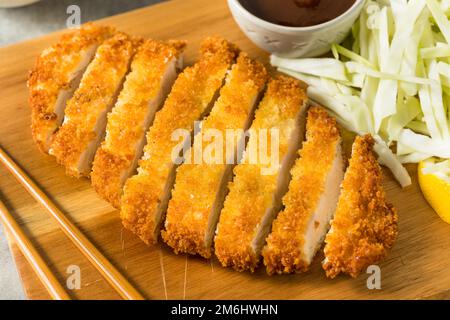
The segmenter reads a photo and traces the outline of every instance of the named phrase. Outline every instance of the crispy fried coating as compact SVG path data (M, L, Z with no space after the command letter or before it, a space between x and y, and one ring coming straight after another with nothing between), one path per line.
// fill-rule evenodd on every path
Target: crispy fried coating
M165 228L161 236L167 244L173 248L176 253L182 253L199 254L208 259L211 255L211 244L220 209L231 173L238 145L233 146L234 152L227 155L226 135L228 130L245 130L249 126L258 97L264 88L267 77L267 72L262 64L249 58L246 53L241 53L226 79L226 83L220 91L220 96L207 119L203 122L201 133L196 135L193 148L189 154L190 162L182 165L177 169L176 181L168 207ZM208 142L199 143L200 140L206 140L209 133L214 133L214 139L211 143L223 141L222 154L211 154L207 151L212 147ZM203 155L202 163L195 163L193 153L198 152ZM216 135L221 135L218 139Z
M284 210L279 213L272 226L272 231L267 239L267 243L262 253L268 274L279 273L304 272L308 269L310 262L304 251L306 240L312 230L308 230L311 226L317 230L319 226L319 217L315 217L315 212L319 209L321 198L326 194L327 180L330 176L332 170L340 170L337 174L341 179L336 179L329 188L337 190L334 201L337 201L338 190L343 175L342 161L340 145L341 140L335 119L329 116L322 107L311 107L308 112L306 135L307 139L299 151L299 157L291 171L292 178L289 185L289 191L283 198ZM339 157L341 167L335 168L333 165ZM322 229L324 236L327 229ZM333 199L323 199L327 201L333 201Z
M230 191L226 198L219 220L215 240L215 253L223 266L230 266L239 271L255 269L259 261L260 251L275 213L280 210L283 185L287 189L287 182L283 175L288 174L291 164L282 165L289 152L294 140L302 140L303 130L303 122L301 118L305 115L307 97L298 80L285 77L280 77L270 81L266 92L255 114L255 118L250 129L250 136L243 162L234 168L234 178L229 187ZM279 135L278 153L279 158L274 171L263 171L272 165L259 160L255 163L250 162L252 150L258 150L260 129L278 129ZM267 150L271 150L272 138L268 130L268 142ZM297 152L298 144L292 151L292 157Z
M131 65L131 70L127 77L116 104L108 117L105 140L97 151L93 164L91 176L92 185L99 195L118 209L124 181L134 172L141 154L145 140L145 134L154 117L155 112L159 109L168 93L176 77L180 56L186 43L182 41L173 41L166 43L154 40L146 40L138 49Z
M57 130L63 120L66 98L69 98L78 85L80 76L83 72L94 55L96 49L102 42L113 34L113 29L105 26L97 26L90 23L84 25L79 29L63 35L58 43L43 51L37 59L34 67L30 72L28 80L29 94L29 104L31 108L31 121L32 135L35 142L42 152L48 153L53 135Z
M370 265L375 264L384 259L388 251L393 245L398 232L397 213L394 207L386 202L384 190L382 186L382 171L372 151L374 142L370 134L362 137L358 136L353 145L351 158L343 182L337 210L331 224L331 228L325 239L325 259L323 263L323 267L328 277L333 278L342 273L346 273L355 278Z
M147 134L147 144L144 149L144 154L139 163L138 174L128 179L124 187L121 203L121 216L123 225L142 239L145 243L149 244L157 241L159 234L159 230L163 214L166 209L174 179L175 170L176 166L172 158L172 152L175 147L180 144L179 140L172 139L172 135L176 130L183 129L190 132L194 129L194 121L198 120L208 113L215 98L231 65L237 56L238 50L234 45L221 38L211 37L204 40L201 46L199 61L193 66L185 69L179 76L161 110L157 112L155 119Z
M90 164L97 146L96 144L103 134L105 124L106 114L110 109L115 101L129 67L131 59L134 53L134 41L126 34L118 32L99 47L93 60L88 67L81 81L80 86L67 104L65 118L63 124L56 134L49 153L56 157L57 162L65 166L67 174L75 177L88 176L90 172Z

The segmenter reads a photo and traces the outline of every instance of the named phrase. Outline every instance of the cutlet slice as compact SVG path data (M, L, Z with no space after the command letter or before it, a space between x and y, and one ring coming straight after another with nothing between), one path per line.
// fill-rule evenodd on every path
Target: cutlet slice
M86 68L93 58L98 47L102 42L113 34L113 29L109 27L97 26L89 23L76 30L63 35L58 43L44 50L38 58L32 71L30 72L28 80L29 94L29 102L31 109L31 124L33 139L43 153L48 153L51 143L54 134L62 123L67 100L70 99L73 93L78 86L81 78Z
M263 65L249 58L245 53L241 53L227 77L226 82L209 116L202 124L201 132L195 136L194 144L186 158L186 162L177 168L176 181L172 194L172 198L169 202L165 224L165 229L162 233L162 239L178 253L199 254L208 259L211 254L211 245L219 215L227 190L227 184L231 178L233 165L242 155L244 142L244 130L247 130L253 117L253 112L267 79L267 73ZM229 130L240 131L237 138L233 137L233 141L226 141ZM195 161L195 153L202 155L201 161ZM217 154L209 152L212 146ZM232 148L227 147L228 142L232 142Z
M369 135L362 137L357 137L352 148L352 155L342 185L337 210L331 223L331 227L325 239L325 259L323 263L323 267L328 277L333 278L342 273L346 273L355 278L370 265L378 263L386 256L387 252L393 245L398 232L397 215L395 208L390 204L386 202L384 190L382 186L382 172L373 152L374 139Z
M91 177L93 187L101 197L111 203L114 207L119 208L122 189L125 182L136 169L138 159L141 157L145 141L145 134L154 118L155 114L161 106L169 92L183 64L182 53L186 43L179 41L174 41L167 43L154 40L147 40L139 48L131 64L131 71L127 76L122 90L112 111L108 116L105 139L95 155Z
M175 179L176 164L173 158L174 148L180 145L179 139L174 139L174 133L184 130L189 133L193 131L195 121L208 114L217 96L226 75L237 55L238 49L232 44L221 38L212 37L204 40L201 46L201 56L199 60L194 66L186 68L179 76L161 110L156 113L154 121L147 134L147 143L144 149L144 154L139 163L138 173L127 180L125 184L121 201L121 217L124 226L133 232L148 244L157 241L159 235L160 225L170 197L170 193ZM190 135L183 139L182 144L190 146Z
M291 171L292 179L289 185L289 190L283 198L284 210L279 213L272 226L272 231L266 240L267 242L262 253L268 274L281 273L303 272L307 270L313 258L320 247L329 228L329 223L336 209L342 180L344 175L344 168L341 150L341 138L334 118L330 117L322 107L312 107L308 112L306 134L307 138L299 152L299 157Z
M67 105L63 124L56 134L49 153L56 157L57 162L65 166L67 174L76 177L89 176L94 155L104 135L107 114L112 108L121 89L124 78L129 69L130 62L134 52L135 43L128 35L118 32L99 47L92 62L91 62L82 78L80 85Z
M232 182L221 213L215 239L215 253L223 266L230 266L240 271L249 269L253 271L258 264L260 253L270 229L271 224L276 215L281 209L281 198L287 190L290 176L289 171L294 163L297 151L303 139L305 122L307 97L298 80L285 77L279 77L269 83L266 93L256 112L254 120L250 129L250 137L242 163L234 168L234 178ZM262 161L261 153L268 154L273 161ZM267 138L267 148L264 153L264 141L263 137ZM256 161L251 159L255 154L259 156Z

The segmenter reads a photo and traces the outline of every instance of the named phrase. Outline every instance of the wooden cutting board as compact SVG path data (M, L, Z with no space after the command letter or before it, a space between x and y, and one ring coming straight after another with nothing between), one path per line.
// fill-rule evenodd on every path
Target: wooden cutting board
M40 154L32 141L30 133L30 113L27 103L26 75L41 50L56 42L61 33L55 33L43 37L0 49L0 144L35 180L118 269L149 299L324 299L403 298L410 299L431 297L450 298L450 226L441 221L423 199L417 183L415 166L408 167L415 183L403 191L386 170L385 182L388 198L398 208L400 225L399 237L388 257L381 265L381 290L368 290L366 283L368 275L363 273L358 279L342 277L332 280L326 278L320 266L321 254L317 256L310 271L304 274L267 277L263 268L254 273L240 273L221 267L216 258L209 261L197 257L175 254L163 244L148 247L121 226L118 212L97 196L86 179L77 180L65 176L64 170L55 163L51 157ZM102 20L101 22L113 25L130 34L161 39L188 39L187 64L195 61L201 39L209 35L218 34L236 43L251 55L267 63L268 56L252 44L237 27L228 10L225 0L175 0ZM81 271L81 289L69 291L74 299L115 299L120 298L59 229L57 225L4 169L0 168L0 195L62 283L66 282L68 276L67 269L70 265L78 265ZM21 254L12 242L13 253L29 299L45 299L49 297Z

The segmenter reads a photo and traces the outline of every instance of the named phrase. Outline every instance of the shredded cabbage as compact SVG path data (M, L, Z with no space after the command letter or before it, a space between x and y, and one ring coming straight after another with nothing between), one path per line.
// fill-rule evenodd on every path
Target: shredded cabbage
M271 55L271 63L280 71L302 80L309 85L307 92L311 100L327 107L330 111L344 127L360 135L369 133L374 136L376 143L374 149L378 153L380 163L388 167L402 186L410 184L411 180L402 163L415 163L434 157L442 159L441 164L433 166L433 170L448 173L450 160L450 21L450 0L367 0L359 18L353 27L346 45L333 44L331 58L297 59L285 59Z
M438 46L438 45L434 47L423 48L420 50L420 54L422 59L431 59L442 58L446 58L450 56L450 46L446 44L442 44L444 45Z
M303 73L331 79L341 81L348 81L346 73L345 66L341 61L334 59L321 58L313 59L315 58L303 59L298 60L282 58L272 55L271 58L271 64L274 66L280 67Z

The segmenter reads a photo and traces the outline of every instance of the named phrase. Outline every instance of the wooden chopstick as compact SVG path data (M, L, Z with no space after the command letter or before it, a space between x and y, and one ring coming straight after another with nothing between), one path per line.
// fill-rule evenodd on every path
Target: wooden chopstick
M22 230L19 225L14 219L2 201L0 199L0 220L14 240L20 250L35 272L38 277L53 299L58 300L70 300L70 297L58 281L43 259Z
M33 181L5 152L0 146L0 160L5 166L24 187L30 194L36 200L42 205L57 222L61 229L93 265L108 282L120 295L123 299L132 300L143 300L144 298L128 281L98 250L84 235L64 214Z

